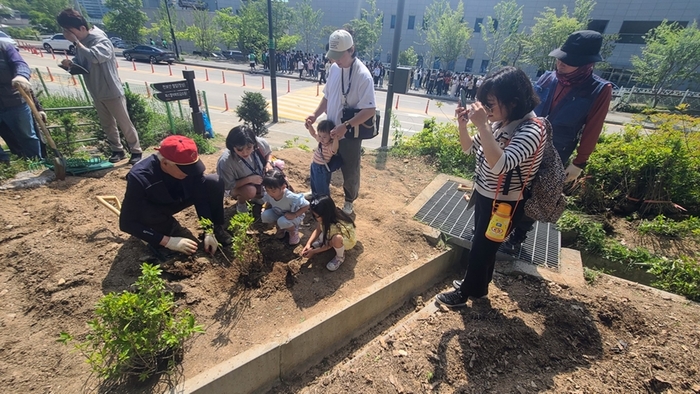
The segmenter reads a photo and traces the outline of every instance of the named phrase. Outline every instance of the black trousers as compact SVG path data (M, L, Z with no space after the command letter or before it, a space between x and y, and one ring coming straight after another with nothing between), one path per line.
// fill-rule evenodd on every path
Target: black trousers
M196 199L205 199L208 205L212 215L211 219L214 225L221 225L225 224L223 203L224 193L224 182L215 174L210 174L202 177L202 182L194 192L192 198L164 207L158 210L153 210L148 214L143 217L143 223L157 231L163 234L171 236L183 236L177 232L180 227L173 215L193 205Z
M484 196L475 191L472 196L475 201L475 206L474 225L475 233L472 242L472 247L468 254L464 252L463 257L462 266L467 265L467 270L460 291L464 296L481 297L488 294L488 286L492 279L495 266L496 254L502 242L495 242L488 239L485 235L491 216L493 203L493 199ZM514 211L510 227L511 228L520 221L524 214L524 202L520 201L515 207L516 202L512 201L501 201L497 200L497 203L509 203ZM465 260L468 259L468 264Z

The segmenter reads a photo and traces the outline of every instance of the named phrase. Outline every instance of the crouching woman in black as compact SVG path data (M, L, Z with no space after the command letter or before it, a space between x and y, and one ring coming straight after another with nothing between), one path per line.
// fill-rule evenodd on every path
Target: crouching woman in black
M477 163L474 193L471 198L474 205L474 233L471 251L463 257L468 260L466 275L462 281L454 281L455 290L437 295L437 302L450 307L464 306L469 297L478 298L486 296L494 271L496 253L502 241L495 241L485 236L492 214L499 204L508 204L510 208L510 226L505 231L505 235L523 216L524 204L523 193L538 170L542 157L542 148L538 148L546 136L545 120L536 117L533 111L539 101L527 76L522 70L512 67L506 67L487 76L477 93L477 102L466 108L457 108L461 146L466 154L476 154ZM477 128L478 132L473 137L468 134L467 124L470 120ZM509 172L513 172L509 182L504 182Z

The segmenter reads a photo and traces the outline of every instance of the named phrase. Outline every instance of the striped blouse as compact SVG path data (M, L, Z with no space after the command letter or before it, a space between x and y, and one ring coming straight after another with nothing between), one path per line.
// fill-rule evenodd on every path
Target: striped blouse
M476 185L475 190L485 197L496 199L496 191L499 175L504 174L504 182L509 171L514 170L507 193L503 189L506 185L502 185L497 200L517 201L524 182L528 187L537 172L541 163L543 151L541 146L536 158L534 156L538 146L546 136L546 130L543 123L539 124L534 121L535 115L533 111L523 118L512 122L502 127L498 121L492 124L493 133L503 152L497 163L491 168L485 158L478 132L473 138L473 145L467 153L475 153L477 165L476 172ZM514 169L519 166L521 177ZM529 172L529 178L524 179Z
M332 141L327 144L323 144L319 142L320 150L318 146L314 151L313 162L320 165L325 165L332 157L336 152L333 152L332 147Z

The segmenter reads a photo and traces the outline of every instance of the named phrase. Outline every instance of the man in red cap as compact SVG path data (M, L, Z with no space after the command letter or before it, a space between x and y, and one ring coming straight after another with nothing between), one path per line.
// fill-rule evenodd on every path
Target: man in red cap
M199 218L210 219L214 225L214 234L205 234L204 249L207 253L215 254L219 242L226 245L231 243L231 236L225 231L223 202L224 184L216 174L204 175L205 167L199 158L196 144L192 139L178 135L172 135L162 141L157 153L139 162L133 166L127 176L127 186L120 217L120 226L121 230L147 242L155 247L159 245L171 250L187 254L194 254L198 247L197 242L189 238L174 236L182 229L172 215L194 205Z

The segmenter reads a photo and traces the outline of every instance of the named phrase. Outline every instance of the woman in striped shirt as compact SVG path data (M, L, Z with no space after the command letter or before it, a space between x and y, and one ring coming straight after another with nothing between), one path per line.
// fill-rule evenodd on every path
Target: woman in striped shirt
M495 204L507 204L511 206L511 222L509 230L523 217L524 205L523 197L542 160L542 150L540 146L546 137L545 120L536 117L533 110L539 102L529 79L522 70L512 67L505 67L488 76L478 90L476 102L468 107L457 109L461 145L465 153L476 154L477 163L475 187L470 203L474 204L474 232L471 251L464 257L468 262L464 281L453 281L455 291L439 294L436 298L439 303L451 307L465 306L469 297L478 298L486 296L493 275L496 254L501 242L492 241L485 236ZM473 137L468 134L467 121L473 122L478 131Z

